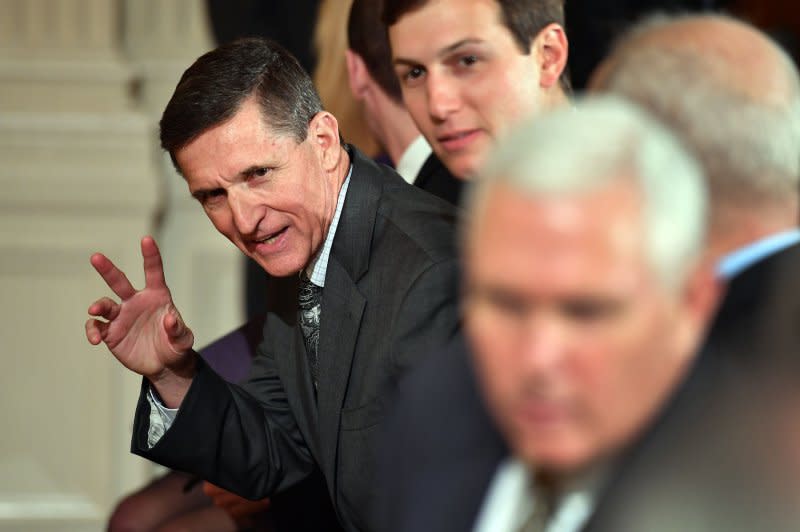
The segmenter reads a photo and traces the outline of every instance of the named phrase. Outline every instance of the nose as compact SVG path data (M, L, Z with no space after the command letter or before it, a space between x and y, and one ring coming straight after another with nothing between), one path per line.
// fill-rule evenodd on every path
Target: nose
M259 205L258 201L253 192L249 190L234 186L228 189L228 201L231 211L234 224L238 232L243 235L254 235L257 231L260 222L264 216L265 208Z
M563 358L566 348L566 332L564 326L551 316L537 316L531 318L520 333L522 337L520 342L524 365L527 371L541 375L549 373L559 366Z
M427 85L428 111L430 115L434 120L443 121L451 114L459 108L459 96L453 83L450 82L445 75L441 74L437 75L433 74L429 74Z

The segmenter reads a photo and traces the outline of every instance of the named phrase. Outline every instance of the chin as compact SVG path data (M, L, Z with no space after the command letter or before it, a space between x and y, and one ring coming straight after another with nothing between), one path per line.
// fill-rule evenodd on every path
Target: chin
M452 159L452 164L448 166L452 174L459 179L467 181L473 179L477 172L479 171L480 167L476 157L472 155L463 155L463 156Z
M575 438L564 435L529 434L524 438L517 438L511 441L511 447L519 458L531 467L559 473L569 473L582 469L592 461L594 456L586 445Z
M306 263L300 260L265 260L257 256L254 259L265 272L274 277L287 277L296 274L302 270Z

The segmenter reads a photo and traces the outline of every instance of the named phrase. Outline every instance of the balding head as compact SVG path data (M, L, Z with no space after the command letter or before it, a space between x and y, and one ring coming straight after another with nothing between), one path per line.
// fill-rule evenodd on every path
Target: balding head
M713 254L722 254L768 234L797 225L798 181L800 177L800 78L788 55L757 29L731 18L717 15L692 15L677 17L660 16L641 23L620 40L609 57L598 69L592 83L593 88L621 94L639 103L672 127L701 162L708 177L712 203L711 245Z

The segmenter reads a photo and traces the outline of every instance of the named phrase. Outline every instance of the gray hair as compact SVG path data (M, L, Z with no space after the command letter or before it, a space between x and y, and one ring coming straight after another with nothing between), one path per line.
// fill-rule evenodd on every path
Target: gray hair
M485 196L493 186L501 184L521 193L534 196L581 194L627 180L639 189L642 200L642 226L648 260L661 280L669 287L679 287L703 248L706 224L706 195L701 171L695 161L666 129L632 104L611 96L587 98L574 108L564 108L529 120L497 144L479 175L467 199L467 232L471 223L477 223Z
M640 104L676 131L703 166L712 199L712 213L728 207L752 209L760 204L767 206L796 200L800 178L800 77L790 57L776 45L772 44L778 69L773 77L765 80L756 75L748 88L732 82L732 77L745 73L738 64L740 60L727 49L717 49L683 41L675 46L649 45L641 40L649 33L677 22L708 20L744 24L734 19L719 15L691 15L673 16L657 15L637 25L616 44L604 84L606 90L626 97Z

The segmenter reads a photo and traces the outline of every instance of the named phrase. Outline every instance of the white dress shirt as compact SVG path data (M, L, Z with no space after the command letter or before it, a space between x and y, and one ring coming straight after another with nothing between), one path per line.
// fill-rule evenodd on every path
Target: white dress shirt
M531 474L527 466L521 461L511 457L499 466L491 482L476 522L474 532L518 532L534 510L536 502L531 490ZM577 532L584 526L593 511L600 484L604 476L599 470L594 470L590 473L581 475L567 482L556 499L554 511L546 525L547 532Z
M423 136L419 135L405 150L396 163L396 172L401 175L406 182L413 184L423 165L432 152L432 149Z

